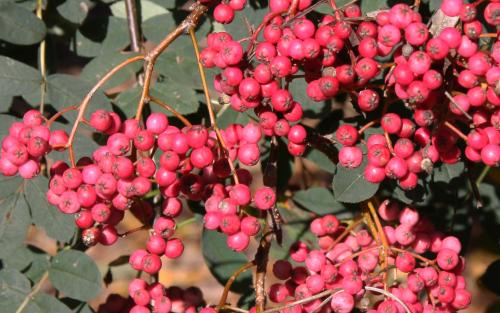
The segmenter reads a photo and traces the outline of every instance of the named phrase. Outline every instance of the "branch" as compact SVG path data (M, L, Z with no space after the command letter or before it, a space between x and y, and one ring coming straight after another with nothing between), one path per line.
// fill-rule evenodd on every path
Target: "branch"
M21 313L26 307L29 302L34 296L39 291L46 280L47 280L48 276L48 272L45 272L41 279L39 281L34 287L30 293L26 296L21 304L15 312L16 313Z
M267 232L267 229L264 229L263 234L264 234L260 241L259 246L254 259L257 267L256 272L255 284L256 304L256 313L264 313L265 306L266 302L266 297L265 286L266 274L269 252L271 245L271 233Z
M46 43L45 39L41 41L39 48L39 61L40 73L42 78L40 86L40 112L43 116L45 106L46 86ZM43 21L43 0L37 0L36 7L36 14L39 19Z
M130 37L131 41L131 50L134 52L140 52L141 48L141 40L139 24L137 11L136 0L125 0L126 13L129 32Z
M226 155L232 174L233 178L235 184L239 184L239 179L236 173L236 169L232 159L230 158L228 149L217 125L216 118L213 107L206 78L205 71L201 61L200 53L198 43L195 36L194 29L192 27L188 29L190 35L194 50L197 61L198 68L208 109L210 121L211 125L217 136L218 141L221 147Z
M232 285L238 276L255 265L254 263L255 261L251 262L249 262L240 267L236 272L232 274L232 275L226 283L224 288L223 293L216 308L216 311L219 312L225 306L228 294Z
M146 64L143 89L136 113L136 120L140 120L144 106L149 100L149 91L155 62L159 56L171 43L185 32L195 27L199 23L200 19L208 9L206 6L197 3L193 5L192 11L178 27L166 36L160 44L159 44L144 57Z

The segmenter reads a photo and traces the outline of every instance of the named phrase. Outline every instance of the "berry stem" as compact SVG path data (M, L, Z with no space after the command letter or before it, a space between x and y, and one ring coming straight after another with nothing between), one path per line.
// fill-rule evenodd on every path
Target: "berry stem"
M373 120L369 122L359 129L358 133L361 135L365 131L369 128L376 124L380 122L380 120L378 119L374 120Z
M235 272L233 273L226 283L221 297L219 301L219 303L216 308L216 311L219 312L225 306L228 294L232 285L238 276L247 270L255 266L255 262L248 262L242 266Z
M185 220L177 224L176 229L179 229L183 227L193 223L197 221L197 218L196 217L192 217L190 218Z
M161 107L175 115L175 117L179 119L185 126L191 127L192 125L189 121L189 120L184 117L184 116L174 109L169 105L161 100L155 97L150 95L149 97L152 102L155 103Z
M293 307L293 306L302 304L307 303L320 298L334 294L338 292L342 292L344 290L340 289L329 289L315 295L295 301L289 303L285 305L269 309L262 312L263 313L272 313L284 310Z
M467 119L472 120L472 117L465 111L463 109L459 104L457 104L451 95L448 91L445 91L445 95L456 108L464 115Z
M497 38L498 36L498 34L496 33L483 33L478 36L481 38Z
M190 27L188 30L192 43L197 61L198 68L202 85L204 92L208 110L211 125L217 136L218 141L220 145L226 154L228 162L229 163L233 178L235 184L239 184L239 180L236 174L236 170L235 166L233 162L229 156L229 152L224 140L217 125L216 118L212 104L211 100L208 86L205 73L204 68L201 62L199 46L195 35L194 28Z
M447 121L445 121L444 124L447 127L452 131L458 136L465 141L467 140L467 136L456 127L454 125Z
M296 15L299 3L299 0L293 0L287 14L290 18L292 18Z
M380 238L382 245L382 252L380 256L382 261L382 268L386 268L388 264L388 260L387 260L389 248L389 245L386 237L381 223L375 208L372 202L368 200L367 205L369 210L377 228L379 238ZM387 287L387 275L388 274L384 273L384 289L388 288Z
M121 234L118 234L118 237L123 238L127 237L129 235L139 231L148 229L149 228L145 225L141 225L143 226L137 227L135 228L127 231Z
M384 136L386 140L386 142L388 146L388 148L392 155L395 155L393 148L392 142L390 138L389 133L386 131L384 131Z
M350 223L344 231L339 235L326 251L330 251L332 249L341 241L356 227L364 222L364 220L362 217L358 217Z
M99 88L103 86L112 76L128 65L137 61L143 60L145 57L141 55L137 55L139 56L132 57L124 61L116 66L104 75L98 82L87 94L84 98L79 107L78 115L69 136L68 142L66 145L67 148L72 147L76 133L79 125L83 118L85 111L87 108L90 101Z
M69 106L59 111L55 114L47 121L46 126L50 128L51 124L64 114L70 111L78 110L78 107L76 106Z
M45 282L48 278L48 271L46 271L43 275L42 277L34 287L30 293L25 297L23 301L15 312L16 313L21 313L26 307L30 300L38 293Z
M390 298L391 298L400 304L404 309L406 313L411 313L411 311L405 303L400 299L390 292L389 291L374 287L369 286L365 286L364 289L368 291L376 292L384 295Z
M363 220L366 225L367 225L370 232L372 236L379 245L381 244L376 227L372 218L369 211L365 209L363 213Z
M266 295L265 284L266 278L266 274L268 261L271 244L271 236L273 233L268 231L269 228L266 223L266 226L263 231L263 235L264 234L259 243L259 246L255 255L254 260L256 266L255 283L255 292L256 298L255 302L256 312L259 313L265 313Z
M427 264L434 266L435 262L434 260L431 260L420 255L407 250L397 248L393 247L390 247L390 250L394 252L401 253L407 253L411 255L415 258Z

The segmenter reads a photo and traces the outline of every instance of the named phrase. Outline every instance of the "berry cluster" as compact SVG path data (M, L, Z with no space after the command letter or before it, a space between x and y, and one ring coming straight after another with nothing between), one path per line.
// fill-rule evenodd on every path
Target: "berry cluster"
M497 37L490 50L479 49L479 41L484 28L477 18L477 4L465 4L460 0L443 1L441 9L449 17L459 16L462 28L446 27L437 34L432 34L419 13L406 4L398 4L386 11L380 11L373 20L363 17L359 5L351 4L317 21L300 14L292 16L293 9L300 13L310 6L310 1L298 1L297 8L291 8L292 2L288 0L274 0L270 2L270 11L250 37L237 41L227 32L211 33L207 37L208 47L201 52L203 65L208 68L217 67L222 72L214 78L214 87L236 111L254 110L266 136L287 136L289 153L299 156L304 153L307 143L307 131L299 124L291 125L301 120L303 111L302 104L296 101L288 87L291 80L303 78L307 82L306 94L314 101L324 101L346 92L356 99L356 108L365 114L382 111L382 118L369 121L369 127L379 122L384 133L369 136L360 142L366 145L368 165L365 169L365 179L376 184L388 178L397 180L402 188L408 190L416 187L420 172L431 172L436 162L456 163L464 153L469 160L496 167L500 162L500 124L499 119L500 43ZM343 145L339 153L340 164L351 169L362 165L363 153L361 146L355 146L364 130L343 124L336 132L338 142ZM484 7L484 17L489 24L497 27L500 23L497 14L500 4L494 1ZM403 102L411 115L403 118L398 108L392 110L389 99L379 108L383 97L392 97ZM451 123L469 124L472 128L466 135ZM385 81L383 88L373 88L373 81ZM381 57L391 59L387 64L377 61ZM454 76L447 82L451 69ZM465 148L458 140L465 140ZM258 36L262 29L262 41Z
M368 225L357 222L346 229L334 215L328 215L312 220L310 231L318 237L317 242L318 249L310 249L305 242L298 242L290 248L290 258L299 265L294 265L286 260L279 260L274 263L273 270L274 276L283 282L273 284L268 291L270 300L277 303L287 303L312 297L330 290L328 294L301 305L297 304L283 312L324 312L347 313L353 311L355 306L360 306L369 312L454 312L465 308L470 304L471 296L467 290L464 278L461 274L464 266L464 260L459 256L461 245L457 238L452 236L445 237L433 227L429 220L420 217L418 212L407 207L400 211L398 203L386 200L378 207L378 214L386 224L383 228L384 234L374 234ZM322 307L327 295L331 295L330 306ZM386 297L375 297L374 292ZM423 256L434 255L432 260ZM384 240L388 242L384 248Z
M133 279L129 286L129 290L130 298L125 298L117 294L112 294L107 297L106 302L100 305L97 311L99 313L121 313L125 312L138 313L147 313L151 312L162 313L174 312L185 313L196 313L196 308L205 304L201 290L195 287L190 287L185 289L175 286L166 288L159 283L148 284L147 282L141 279Z
M51 133L49 129L45 124L45 118L36 110L29 110L24 114L22 122L15 122L10 126L8 135L2 139L2 147L0 153L0 173L5 176L13 176L18 174L25 179L30 179L36 176L40 170L40 163L43 156L51 150L51 147L60 143L61 136L57 133Z

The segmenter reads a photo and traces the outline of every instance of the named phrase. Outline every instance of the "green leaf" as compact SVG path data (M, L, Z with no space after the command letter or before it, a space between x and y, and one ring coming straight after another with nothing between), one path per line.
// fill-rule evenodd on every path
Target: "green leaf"
M364 179L364 170L367 161L365 159L361 166L354 169L349 169L341 166L337 166L335 175L334 176L332 184L335 199L340 202L351 203L358 203L371 197L375 194L379 187L379 184L370 183Z
M90 34L96 33L105 34L105 38L101 41L95 41L87 37L87 33L82 29L77 30L75 37L75 41L74 50L78 55L86 57L93 57L107 53L111 53L112 52L117 53L121 51L130 44L130 39L128 29L126 25L126 21L122 19L111 16L107 19L107 23L105 19L96 19L95 23L91 26L96 29L91 29Z
M39 88L41 83L41 77L39 71L32 67L8 57L4 56L0 56L0 94L5 95L19 95L32 92Z
M217 117L217 123L220 128L223 129L227 128L229 125L234 124L240 124L245 125L251 120L246 112L238 112L230 108L227 108L221 115Z
M151 89L151 94L165 102L178 112L184 115L196 112L199 107L199 100L200 98L193 89L187 88L184 84L177 82L173 80L170 80L159 83L158 81ZM154 108L156 111L160 110L165 111L162 109L158 109L159 107Z
M81 24L85 19L88 13L91 8L92 4L89 0L67 0L57 7L57 11L67 20L75 24Z
M29 249L32 259L31 265L29 267L24 273L33 283L37 283L49 269L50 265L50 261L51 257L43 251L31 246L30 245Z
M56 255L53 259L49 271L49 278L54 286L68 297L80 300L85 301L95 298L99 294L101 287L101 274L94 261L89 256L82 252L74 250L63 250Z
M0 200L0 246L2 247L0 250L0 258L11 253L19 246L23 244L28 228L31 222L28 206L23 195L22 190L21 190L1 199Z
M113 68L127 59L137 55L134 53L118 53L111 51L98 56L93 59L84 67L80 75L80 78L94 83L101 79L103 76ZM135 75L142 65L142 62L136 62L131 64L121 70L117 73L106 83L104 85L102 90L117 86L124 83Z
M64 74L55 74L49 76L47 79L47 93L51 103L55 108L59 110L72 105L79 105L85 96L91 89L94 85L76 76ZM102 91L98 90L94 95L90 105L90 110L100 108L110 109L109 101ZM76 118L76 113L72 112L64 116L71 116L72 113Z
M443 163L438 167L435 168L433 172L433 181L438 182L451 183L451 181L459 177L464 174L465 164L461 161L454 164Z
M327 188L319 187L314 187L306 190L302 190L294 194L293 200L308 210L318 214L319 215L334 214L339 211L345 209L343 205L335 200L331 192Z
M42 176L37 177L27 181L26 185L25 194L26 200L30 207L34 223L45 230L49 236L61 242L68 242L74 234L76 228L74 223L74 219L73 215L61 213L55 206L49 204L46 199L46 192L49 184L48 179Z
M304 158L313 162L322 169L330 173L334 173L336 168L335 164L323 153L316 149L311 149L305 154Z
M46 31L45 24L31 12L15 3L2 1L4 2L0 2L0 39L1 39L14 44L25 45L31 45L40 42L45 37Z
M10 269L4 269L0 271L0 301L2 308L2 312L15 312L29 293L31 289L29 280L26 277L16 270Z
M143 20L146 20L156 16L164 14L168 12L165 8L155 3L148 0L140 0L141 10L141 16ZM110 6L112 13L115 17L126 19L127 17L125 5L125 1L118 1Z
M220 284L224 285L234 272L238 270L242 266L248 262L247 258L243 254L235 252L228 248L226 241L227 236L218 232L208 230L204 230L202 236L202 250L205 261L212 274ZM252 276L251 271L246 271L237 278L234 282L231 289L233 292L243 293L251 288L252 284Z
M27 268L31 264L33 260L33 256L31 252L28 247L23 245L18 247L12 252L4 257L2 260L2 262L5 268L14 269L21 271Z
M30 299L30 300L23 311L25 313L55 313L53 312L62 313L71 313L72 311L65 305L56 298L45 293L40 293L40 292Z
M164 38L166 33L167 33L176 27L175 19L172 13L168 12L168 13L157 15L148 19L143 22L142 29L145 37L150 41L158 43Z

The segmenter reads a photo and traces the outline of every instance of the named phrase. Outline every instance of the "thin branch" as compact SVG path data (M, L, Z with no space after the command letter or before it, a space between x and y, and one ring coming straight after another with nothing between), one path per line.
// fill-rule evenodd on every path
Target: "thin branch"
M40 42L39 48L39 61L40 73L42 78L40 86L40 112L43 116L45 106L46 86L47 82L46 81L46 43L45 39ZM36 14L39 19L43 21L43 0L37 0L36 9Z
M149 100L149 91L152 79L155 62L161 53L176 39L186 31L194 28L199 23L200 19L208 9L206 6L197 3L193 5L192 11L180 25L170 33L152 50L148 53L144 59L146 62L146 66L144 78L144 83L143 90L138 105L135 118L140 121L144 106Z
M270 248L271 246L271 233L267 232L267 229L264 229L264 234L259 243L259 246L256 253L254 258L256 266L257 266L255 278L256 310L257 313L264 313L266 301L265 281Z
M48 272L45 272L41 279L39 281L33 288L31 292L26 296L21 304L15 312L16 313L21 313L26 307L30 300L38 293L42 286L44 284L48 277Z
M196 58L201 81L204 92L208 110L211 125L217 136L218 141L223 150L226 154L229 165L232 173L233 179L235 184L239 184L239 180L237 175L235 166L232 160L229 155L229 151L227 147L223 137L217 125L216 117L210 96L208 85L204 68L201 62L200 52L197 40L194 31L192 27L188 29L189 33L193 46Z
M125 0L125 4L127 20L128 27L131 44L131 50L134 52L140 52L142 43L141 42L141 38L138 18L136 0Z
M239 268L237 271L233 273L226 283L221 297L219 301L219 303L216 308L217 313L218 312L225 306L228 294L232 285L238 276L240 275L247 270L255 266L254 262L248 262Z

